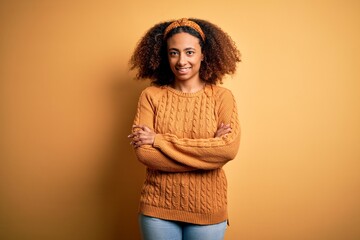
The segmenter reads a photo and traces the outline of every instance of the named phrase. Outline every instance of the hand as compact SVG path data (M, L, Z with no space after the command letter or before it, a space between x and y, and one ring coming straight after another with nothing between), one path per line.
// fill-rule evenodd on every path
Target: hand
M133 131L134 132L127 137L130 138L132 140L130 144L134 146L135 148L139 147L143 145L151 145L153 144L155 139L156 133L151 130L150 128L145 125L133 125L132 127ZM140 129L135 131L134 130L135 128Z
M227 124L221 123L216 132L214 136L215 137L220 137L227 134L231 132L232 128L231 130L230 124Z

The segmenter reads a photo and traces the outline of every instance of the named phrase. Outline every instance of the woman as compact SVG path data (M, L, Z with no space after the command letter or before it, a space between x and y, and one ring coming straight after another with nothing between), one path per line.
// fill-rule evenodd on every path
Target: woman
M140 226L143 240L186 240L195 239L218 240L223 239L227 224L227 186L226 179L222 166L236 157L240 140L240 130L235 99L230 91L217 85L225 74L233 74L236 69L236 63L240 61L240 54L231 38L217 26L205 20L184 18L176 21L159 23L150 29L141 40L137 46L130 61L132 69L138 69L137 79L152 79L152 85L144 90L140 96L132 132L129 136L139 161L147 167L146 178L141 194L139 210Z

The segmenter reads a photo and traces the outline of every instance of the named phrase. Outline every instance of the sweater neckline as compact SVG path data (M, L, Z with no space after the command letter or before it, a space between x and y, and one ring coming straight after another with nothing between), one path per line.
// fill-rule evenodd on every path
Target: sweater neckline
M206 85L201 89L195 92L191 93L189 93L183 92L172 87L168 85L164 86L167 90L179 96L184 97L195 97L200 95L207 91L208 91L209 86L208 84L204 84Z

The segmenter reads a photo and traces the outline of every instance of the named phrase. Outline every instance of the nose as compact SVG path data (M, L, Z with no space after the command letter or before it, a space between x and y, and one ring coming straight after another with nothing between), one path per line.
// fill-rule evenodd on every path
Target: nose
M185 54L180 53L179 55L178 62L179 67L180 66L184 66L186 63L186 58Z

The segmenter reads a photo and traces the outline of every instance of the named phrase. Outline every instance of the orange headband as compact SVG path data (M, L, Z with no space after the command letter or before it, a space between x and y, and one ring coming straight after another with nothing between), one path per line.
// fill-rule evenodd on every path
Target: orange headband
M198 24L193 21L187 19L187 18L184 18L174 21L169 25L167 27L164 32L164 37L166 37L169 32L175 28L180 27L187 26L192 28L199 33L203 41L205 41L205 35L201 28Z

